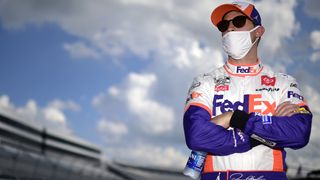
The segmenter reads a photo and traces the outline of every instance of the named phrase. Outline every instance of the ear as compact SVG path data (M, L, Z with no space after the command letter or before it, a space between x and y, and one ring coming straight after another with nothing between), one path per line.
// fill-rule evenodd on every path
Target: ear
M258 27L260 28L257 28L255 35L256 37L260 37L264 34L265 30L266 29L262 26Z

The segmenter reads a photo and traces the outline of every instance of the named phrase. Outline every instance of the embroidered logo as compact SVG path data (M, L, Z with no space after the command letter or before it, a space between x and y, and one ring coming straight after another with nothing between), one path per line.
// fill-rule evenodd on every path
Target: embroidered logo
M261 77L261 85L271 86L275 86L276 80L276 78L275 77L271 77L264 75L262 76Z

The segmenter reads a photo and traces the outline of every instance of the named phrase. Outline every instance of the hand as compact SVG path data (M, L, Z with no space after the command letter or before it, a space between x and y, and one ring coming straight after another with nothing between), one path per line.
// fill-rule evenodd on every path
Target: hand
M229 128L230 125L229 125L231 117L232 117L233 113L234 112L229 111L227 112L226 112L211 119L211 123L212 122L225 128Z
M299 106L288 101L281 103L276 109L276 111L274 115L275 116L291 116L297 113L296 111L299 107Z

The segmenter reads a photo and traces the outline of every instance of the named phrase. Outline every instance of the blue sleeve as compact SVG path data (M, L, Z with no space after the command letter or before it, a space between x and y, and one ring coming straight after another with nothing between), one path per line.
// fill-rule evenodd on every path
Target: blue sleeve
M254 113L248 114L244 112L239 110L235 111L232 117L230 122L230 126L238 128L251 137L256 139L263 143L272 147L279 148L287 148L298 149L304 147L309 141L311 131L312 115L306 106L300 108L300 113L294 115L289 117L287 116L264 116Z
M216 155L227 155L235 153L245 152L251 149L250 144L250 137L247 135L236 129L228 130L220 126L210 122L211 117L208 111L200 107L191 105L186 111L184 115L184 121L183 121L185 137L187 146L192 150L203 151Z

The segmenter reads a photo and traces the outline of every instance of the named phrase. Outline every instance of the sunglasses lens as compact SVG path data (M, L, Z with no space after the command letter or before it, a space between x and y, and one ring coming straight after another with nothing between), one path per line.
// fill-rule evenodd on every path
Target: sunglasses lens
M238 28L240 28L244 26L246 22L246 16L239 16L235 17L232 21L233 25Z
M219 30L219 31L224 32L228 29L229 25L229 22L232 21L233 25L237 28L240 28L244 26L246 22L247 17L245 16L238 16L234 18L235 19L229 20L223 20L218 23L217 26Z
M220 32L223 32L227 30L229 25L229 21L227 20L224 20L220 21L217 25L217 26Z

